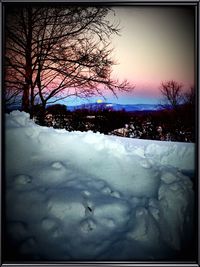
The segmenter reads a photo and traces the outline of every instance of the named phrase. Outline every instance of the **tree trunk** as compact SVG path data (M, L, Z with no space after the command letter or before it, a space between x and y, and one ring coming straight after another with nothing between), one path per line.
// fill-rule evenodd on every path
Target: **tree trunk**
M25 83L23 95L22 100L22 110L27 111L25 112L30 112L30 102L29 98L30 90L32 86L32 60L31 56L32 52L32 14L32 8L30 7L27 8L28 20L28 30L26 44L27 44L25 54L26 59L25 72Z
M26 112L29 112L29 87L27 83L25 83L23 91L22 102L22 110Z
M45 119L46 107L46 103L44 102L42 102L40 112L40 116L39 114L40 119L40 123L41 125L45 125Z
M34 111L34 89L32 84L31 86L31 92L30 107L30 118L33 119Z

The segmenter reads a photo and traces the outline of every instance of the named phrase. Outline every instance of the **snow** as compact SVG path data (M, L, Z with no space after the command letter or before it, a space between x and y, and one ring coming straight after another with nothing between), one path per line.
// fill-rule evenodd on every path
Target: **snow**
M131 139L105 135L91 132L70 132L39 126L29 119L29 115L18 110L6 115L6 197L7 211L6 215L9 246L16 251L20 259L43 260L162 260L173 259L192 242L194 197L193 184L191 178L194 178L195 160L195 144Z

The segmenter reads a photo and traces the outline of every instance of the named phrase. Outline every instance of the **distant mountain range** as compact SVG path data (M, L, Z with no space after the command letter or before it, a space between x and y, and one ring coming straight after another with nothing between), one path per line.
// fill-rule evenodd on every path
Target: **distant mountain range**
M128 112L141 111L153 111L162 110L163 108L161 105L157 104L122 104L108 103L105 102L101 103L95 103L83 104L75 106L66 106L66 110L73 111L81 109L94 110L92 111L99 110L103 110L108 109L116 111L124 110ZM16 104L16 105L9 106L6 110L8 111L17 110L21 110L21 106ZM170 106L169 106L164 107L170 109ZM47 105L47 107L49 106L53 106L51 105Z
M154 111L163 109L164 108L160 105L156 104L123 104L105 103L92 103L88 104L84 104L75 106L67 106L67 110L74 111L74 110L83 109L94 110L98 110L109 109L117 111L124 110L128 112L135 111Z

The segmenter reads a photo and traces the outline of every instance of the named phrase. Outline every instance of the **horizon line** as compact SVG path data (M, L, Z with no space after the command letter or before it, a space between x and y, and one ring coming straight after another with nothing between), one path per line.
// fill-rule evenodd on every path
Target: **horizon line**
M163 105L159 103L134 103L130 104L130 103L125 104L127 103L121 104L123 103L108 102L103 102L99 103L94 101L95 102L88 103L76 104L74 105L57 103L58 104L64 105L67 106L72 106L70 107L74 106L72 107L79 106L90 105L95 104L99 105L104 104L110 104L121 105L121 106L125 105L129 106L134 105ZM52 104L50 103L46 105L53 105L53 102ZM56 103L55 104L56 106Z

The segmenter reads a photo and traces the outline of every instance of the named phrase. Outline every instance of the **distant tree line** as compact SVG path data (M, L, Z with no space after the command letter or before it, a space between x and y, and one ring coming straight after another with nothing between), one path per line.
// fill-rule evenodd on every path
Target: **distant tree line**
M46 108L45 121L41 120L40 106L38 106L38 113L34 117L35 122L41 125L46 126L65 129L68 131L86 131L90 130L94 132L98 132L106 134L122 136L126 137L143 139L167 141L195 142L196 138L196 123L194 114L191 111L191 107L185 104L180 106L177 111L179 116L175 117L174 109L166 109L154 111L146 111L126 112L125 110L117 111L108 108L97 110L93 110L83 109L72 111L67 110L65 105L56 104Z
M170 114L169 120L171 121L171 125L177 126L179 129L182 127L189 125L193 130L194 131L196 131L197 123L197 102L195 87L193 86L186 90L183 89L183 84L173 80L169 80L169 81L162 82L161 85L160 90L163 97L163 102L164 102L163 106L165 107L165 105L170 105L172 110Z
M171 106L173 110L175 110L179 109L180 105L190 105L191 107L195 107L195 91L194 86L191 86L185 93L183 89L183 84L173 80L169 80L169 81L162 82L160 87L160 91L163 97L163 102L164 102L163 106L168 105L170 105Z

